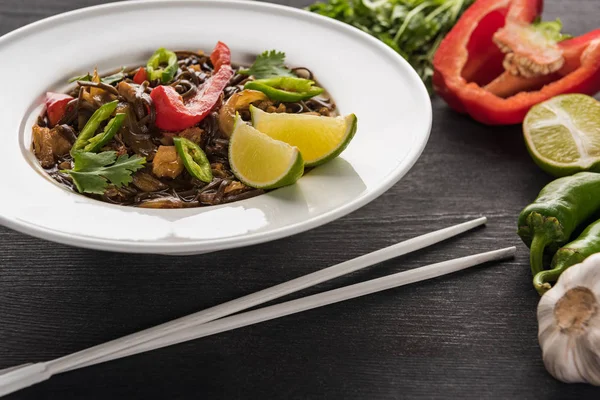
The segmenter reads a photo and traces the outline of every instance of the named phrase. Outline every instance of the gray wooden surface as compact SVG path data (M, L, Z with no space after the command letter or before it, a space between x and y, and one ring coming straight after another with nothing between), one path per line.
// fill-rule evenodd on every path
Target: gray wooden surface
M532 288L526 249L515 234L516 215L550 179L527 156L519 127L488 128L450 111L440 99L434 99L434 127L424 155L405 178L376 201L346 217L315 230L267 244L201 256L177 257L119 254L73 248L36 239L0 227L0 369L20 363L50 359L139 330L272 285L399 241L481 215L489 216L489 226L427 250L389 262L303 293L312 293L430 263L500 247L518 245L518 254L515 260L350 301L196 341L54 377L49 381L13 395L9 399L293 398L364 399L421 398L497 398L560 399L600 398L600 390L588 386L561 384L545 373L537 340L536 305L539 297ZM0 5L0 35L50 15L98 3L102 0L1 0ZM547 0L547 18L561 17L570 33L579 34L598 27L598 0ZM305 6L308 0L282 0L286 5Z

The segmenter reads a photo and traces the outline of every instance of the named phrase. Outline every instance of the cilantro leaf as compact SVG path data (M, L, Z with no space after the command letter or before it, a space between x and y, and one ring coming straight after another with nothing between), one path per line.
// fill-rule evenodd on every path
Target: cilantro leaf
M122 155L117 158L115 151L107 151L102 153L80 152L74 153L74 168L71 170L65 170L61 171L70 175L79 192L84 193L103 194L109 182L118 187L132 183L132 173L142 168L146 161L145 157Z
M114 74L113 74L100 79L103 83L111 85L120 81L124 79L125 77L125 72L124 74L125 68L123 67L122 66L120 71Z
M122 69L118 72L100 79L103 83L111 85L120 81L124 79L126 75L124 74L125 68L121 67ZM93 81L93 76L88 72L87 74L73 77L68 80L68 83L79 81Z
M98 153L97 154L89 152L79 152L75 153L74 158L75 164L73 170L79 172L83 172L92 170L103 167L107 165L113 164L116 160L116 152L112 151L108 151L104 152Z
M279 52L275 50L266 51L257 56L256 60L250 68L245 70L240 70L239 73L245 75L252 75L257 79L262 79L280 76L296 76L284 65L285 53L283 52Z
M70 83L78 81L92 81L92 75L89 74L89 72L85 75L77 76L73 77L68 80L68 83Z

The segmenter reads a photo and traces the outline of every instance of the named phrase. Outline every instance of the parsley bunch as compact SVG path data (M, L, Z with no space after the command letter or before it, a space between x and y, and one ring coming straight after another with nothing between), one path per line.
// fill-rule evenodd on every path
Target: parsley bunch
M474 0L328 0L323 3L319 2L309 6L308 10L352 25L375 37L385 43L397 52L409 62L417 72L431 93L432 89L431 79L433 74L432 62L434 54L443 38L454 25L460 16Z

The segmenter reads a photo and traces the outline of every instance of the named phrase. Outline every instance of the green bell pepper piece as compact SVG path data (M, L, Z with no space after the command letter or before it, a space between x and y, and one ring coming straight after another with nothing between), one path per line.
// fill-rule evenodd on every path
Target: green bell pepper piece
M213 177L209 160L203 150L193 142L187 139L179 137L174 137L173 140L177 151L182 160L187 171L194 177L204 182L209 183L213 180Z
M164 48L159 48L150 58L147 63L146 68L148 79L151 81L159 79L164 84L165 84L171 81L177 72L178 68L178 61L177 56L175 53ZM161 66L161 64L166 64L166 66Z
M73 154L87 146L89 141L102 122L109 118L115 110L118 104L118 99L101 106L99 109L94 112L80 133L72 147L70 153Z
M273 100L285 102L293 102L306 100L322 93L324 89L317 86L313 86L315 82L311 80L295 77L280 76L272 78L250 81L245 84L244 88L260 91Z
M103 132L89 139L88 144L84 147L83 151L88 152L97 152L107 143L111 140L121 127L125 118L126 114L122 113L117 113L115 117L109 121L105 128Z

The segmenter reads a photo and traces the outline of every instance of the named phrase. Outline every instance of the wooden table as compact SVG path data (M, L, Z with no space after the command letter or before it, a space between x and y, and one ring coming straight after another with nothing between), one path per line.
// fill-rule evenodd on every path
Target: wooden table
M407 176L381 197L351 215L317 229L275 242L208 255L181 257L118 254L80 249L43 241L0 227L0 369L16 364L51 359L232 299L408 238L482 215L489 217L488 226L425 251L407 256L302 293L312 293L431 263L495 248L518 245L516 260L390 291L54 377L50 381L7 397L11 399L54 399L307 398L350 399L433 398L600 398L600 390L584 385L562 385L544 370L537 338L536 306L539 298L531 286L527 249L515 234L517 214L550 179L532 163L524 147L520 127L489 128L450 111L439 98L434 98L434 127L425 152ZM53 14L105 2L100 0L4 0L0 2L0 35ZM547 20L560 16L570 33L579 34L598 27L598 0L546 0ZM305 7L311 0L284 0L279 3Z

